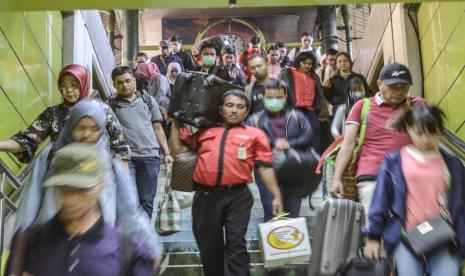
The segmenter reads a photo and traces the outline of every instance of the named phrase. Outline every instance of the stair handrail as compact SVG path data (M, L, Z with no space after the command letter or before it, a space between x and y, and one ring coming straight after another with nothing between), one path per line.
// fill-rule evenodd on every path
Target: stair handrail
M0 161L0 172L1 176L0 191L0 257L3 256L4 248L4 236L5 224L7 220L10 216L16 212L17 208L17 202L20 196L20 194L25 183L32 172L34 162L31 162L21 173L19 177L13 172L11 170L1 158ZM13 190L7 194L6 190L8 184Z

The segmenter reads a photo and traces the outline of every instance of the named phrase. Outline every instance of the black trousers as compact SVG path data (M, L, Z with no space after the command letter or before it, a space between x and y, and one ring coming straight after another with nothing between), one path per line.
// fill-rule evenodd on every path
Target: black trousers
M249 264L250 260L247 251L245 237L253 203L253 198L247 186L243 186L229 190L213 191L206 189L198 188L194 196L192 210L193 230L200 252L205 276L246 276L250 275L249 268Z

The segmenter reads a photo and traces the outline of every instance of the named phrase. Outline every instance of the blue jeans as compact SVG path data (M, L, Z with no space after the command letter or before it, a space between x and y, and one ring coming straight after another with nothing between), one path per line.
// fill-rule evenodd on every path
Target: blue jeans
M263 182L257 169L254 169L254 174L255 182L259 190L260 195L260 199L263 207L264 213L264 220L265 222L270 220L273 216L272 211L272 204L273 198L271 194L265 186Z
M153 210L153 202L156 195L157 185L157 181L160 165L160 161L159 157L131 157L129 164L131 175L136 184L138 192L140 205L147 213L150 219L152 218Z
M320 130L320 122L315 112L310 110L299 108L299 110L303 112L305 116L308 120L311 126L312 130L312 137L311 135L312 146L316 152L320 152L320 135L321 137Z
M282 198L283 208L283 212L289 213L288 217L294 218L299 216L300 208L302 199L302 191L303 187L302 184L286 183L285 181L279 180L279 186ZM264 213L264 221L268 221L273 218L272 209L272 205L273 197L264 184L258 172L258 170L254 170L255 183L257 184L260 194L260 199L263 207Z
M302 195L303 185L300 183L287 183L283 180L279 180L279 185L282 198L283 208L283 212L289 213L288 217L295 218L299 216L300 209L302 200Z
M439 276L448 275L452 276L459 275L461 261L458 256L452 254L448 248L444 248L436 251L434 253L427 257L427 263L431 276ZM395 249L393 253L397 268L398 276L424 276L424 264L423 260L417 257L401 242L400 242Z

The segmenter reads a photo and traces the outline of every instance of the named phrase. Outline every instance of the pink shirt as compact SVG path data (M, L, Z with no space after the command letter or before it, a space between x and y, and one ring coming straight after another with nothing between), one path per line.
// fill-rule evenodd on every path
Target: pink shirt
M440 195L446 191L447 186L446 184L448 172L446 165L441 155L438 151L431 152L424 154L408 146L401 149L402 170L406 183L407 188L406 209L406 217L405 228L409 230L413 229L417 225L428 219L436 216L440 214L440 205L438 199Z
M407 133L401 133L387 128L391 122L404 113L404 108L396 108L384 103L379 93L370 98L371 104L368 114L366 134L357 167L357 176L366 175L376 176L386 153L397 150L406 145L411 144L411 139ZM354 106L347 119L346 124L360 124L361 120L361 111L363 104L363 100L359 100ZM418 97L410 97L410 101L411 105L422 104L425 100Z

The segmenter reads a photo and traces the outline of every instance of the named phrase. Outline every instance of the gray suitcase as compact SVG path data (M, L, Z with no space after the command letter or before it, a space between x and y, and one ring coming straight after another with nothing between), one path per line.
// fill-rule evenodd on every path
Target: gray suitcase
M361 247L362 240L360 231L365 219L363 207L360 203L345 199L330 199L325 202L324 209L320 211L317 217L315 232L313 236L312 251L313 251L308 270L310 276L317 276L334 275L342 266L348 262L348 259L356 255L357 250Z

